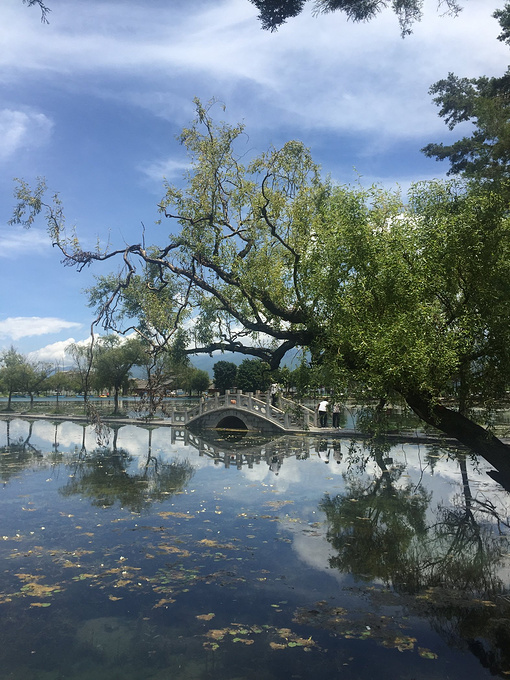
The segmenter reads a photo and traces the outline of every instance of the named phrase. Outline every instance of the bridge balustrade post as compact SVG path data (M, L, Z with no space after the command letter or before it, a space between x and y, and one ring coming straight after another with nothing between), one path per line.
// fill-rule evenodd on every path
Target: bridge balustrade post
M287 412L285 412L284 417L284 427L287 429L289 429L290 425L290 414Z
M252 392L248 392L248 407L251 412L253 409L253 394Z

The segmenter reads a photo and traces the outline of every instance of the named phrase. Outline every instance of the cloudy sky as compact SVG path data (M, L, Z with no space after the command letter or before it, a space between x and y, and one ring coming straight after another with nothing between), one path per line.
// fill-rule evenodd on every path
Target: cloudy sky
M326 172L341 183L358 180L406 187L413 181L444 176L447 167L423 156L419 150L428 142L446 140L449 134L427 92L430 85L451 71L460 76L501 75L508 64L508 48L496 40L499 26L491 16L504 0L465 0L463 13L456 19L438 15L437 0L425 1L424 18L411 36L401 40L396 16L388 10L369 24L349 24L340 13L313 18L310 7L275 33L262 32L254 8L247 0L45 0L51 11L48 25L41 23L38 7L29 8L19 0L2 0L0 31L0 286L0 350L13 345L23 353L35 352L46 361L59 359L68 341L86 339L92 317L82 290L93 283L93 274L105 274L107 269L90 269L80 274L61 265L57 250L52 249L42 220L28 230L8 225L14 203L14 177L32 182L44 175L51 192L60 192L68 224L75 225L84 245L109 240L114 246L139 241L142 222L149 242L161 242L173 228L168 222L156 227L156 205L163 194L163 177L178 183L187 159L175 136L193 117L193 98L221 100L227 108L217 116L232 122L245 121L251 151L257 153L291 139L302 139Z

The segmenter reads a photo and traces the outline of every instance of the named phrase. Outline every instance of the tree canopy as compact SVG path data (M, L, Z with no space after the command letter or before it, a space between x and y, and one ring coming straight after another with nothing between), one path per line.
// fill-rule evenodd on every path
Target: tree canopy
M232 389L235 385L237 374L237 366L235 363L223 360L215 362L213 369L214 387L223 394L224 394L227 389Z
M22 2L30 7L33 6L39 6L41 13L41 22L48 23L48 15L51 10L44 4L42 0L22 0Z
M18 392L29 393L32 405L35 392L42 388L52 370L50 366L43 362L31 361L26 357L18 352L12 346L7 350L3 351L0 356L0 388L4 390L8 395L7 410L11 410L11 406L12 396L14 392Z
M15 220L30 223L41 210L46 213L52 239L61 248L66 262L80 268L95 261L123 258L124 270L117 280L117 295L105 290L102 317L108 326L126 315L121 292L150 266L152 274L144 282L150 291L161 290L164 310L180 310L165 320L165 333L180 326L185 308L191 352L235 351L264 360L274 371L288 352L296 347L308 352L313 363L328 374L328 383L347 388L362 387L365 397L384 402L399 395L421 418L489 456L495 450L507 454L507 448L468 418L471 406L490 407L505 394L510 376L510 220L504 195L486 186L460 181L418 183L406 197L380 187L340 186L323 177L304 144L292 140L279 149L273 148L244 163L243 126L214 122L209 108L196 101L196 121L180 135L192 161L185 187L168 184L160 206L162 216L179 224L179 233L151 250L139 243L105 253L83 251L74 236L66 237L60 202L44 204L40 187L31 192L22 182ZM159 336L151 331L148 335L156 342ZM157 311L157 295L150 301ZM170 305L167 288L173 291Z
M430 89L434 101L440 108L439 114L445 121L450 130L465 122L471 122L475 131L450 144L430 143L422 150L427 156L450 162L449 174L458 174L484 181L507 181L510 175L510 107L509 103L510 83L510 69L502 77L489 77L485 76L472 78L459 77L450 72L447 77L436 82ZM498 39L510 45L510 3L507 2L502 10L496 11L493 16L499 21L502 30Z
M356 22L368 21L374 19L383 9L390 7L397 16L401 30L402 37L411 33L413 24L421 19L422 13L423 0L314 0L313 14L329 13L337 11L344 12L349 20ZM303 10L306 4L306 0L249 0L259 11L259 19L263 28L268 30L275 31L290 18L298 16ZM457 0L439 0L438 7L446 7L446 13L456 15L461 11L461 6ZM42 23L48 23L48 15L51 10L40 0L21 0L29 6L40 6Z
M114 393L114 412L119 413L119 393L129 385L129 372L133 366L142 362L143 358L143 351L140 341L136 338L130 338L122 342L117 335L110 335L103 338L96 345L93 361L95 371L94 378L98 389L112 389Z
M348 19L356 22L373 20L384 8L390 7L398 17L402 35L411 33L413 24L421 19L422 13L423 0L314 0L313 13L316 14L340 11L345 13ZM305 7L306 0L250 0L260 12L259 17L263 28L273 31L278 29L288 19L299 15ZM456 0L439 0L439 6L445 6L448 13L457 14L462 8Z
M270 370L268 364L258 359L249 359L247 358L242 361L237 370L237 385L242 391L247 392L265 391L269 386L271 382Z

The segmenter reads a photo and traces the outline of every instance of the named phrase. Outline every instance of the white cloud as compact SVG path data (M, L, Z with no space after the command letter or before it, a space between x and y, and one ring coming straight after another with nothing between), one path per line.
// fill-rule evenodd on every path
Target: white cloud
M21 150L42 146L49 140L53 127L53 122L45 114L32 111L24 111L8 109L0 110L0 136L2 143L0 147L0 160L4 161L20 151Z
M69 345L76 342L74 338L68 338L67 340L59 341L45 346L37 350L28 353L29 360L34 361L40 361L52 363L59 363L66 362L69 358L65 351L68 346Z
M50 26L26 25L11 19L0 28L0 41L5 46L0 61L6 73L42 73L59 77L61 87L91 89L105 97L113 96L169 117L184 113L181 106L194 95L219 95L230 108L232 99L238 100L233 116L246 119L250 127L269 128L299 123L312 129L331 129L402 138L431 134L444 127L427 93L429 85L453 71L465 76L505 72L508 48L496 40L498 25L492 15L500 0L467 3L459 18L440 17L434 0L425 3L423 20L415 26L413 35L401 40L396 15L389 9L367 24L350 24L340 12L311 18L310 7L275 33L262 32L253 5L246 0L225 0L216 2L161 6L130 2L125 4L76 1L70 9L61 4L52 15Z
M0 258L14 258L21 254L25 256L29 254L41 253L45 251L51 253L51 242L47 232L41 229L33 228L27 230L14 227L6 227L4 233L0 232Z
M0 322L0 338L8 338L15 340L31 336L37 336L46 334L57 333L63 330L73 328L80 328L82 324L73 322L66 321L62 319L51 317L10 317Z
M46 345L28 353L28 359L36 361L43 361L53 363L59 362L67 365L72 363L72 359L66 350L69 345L74 344L81 346L86 346L90 345L91 339L90 335L82 340L76 340L72 337ZM42 321L59 323L62 324L59 329L56 325L57 330L47 332L58 332L58 330L63 330L73 327L82 327L82 324L62 321L58 319L43 319ZM121 344L127 341L127 339L136 337L136 333L132 333L125 336L121 335L118 336ZM95 343L101 343L101 336L95 336ZM2 333L2 325L0 321L0 338Z
M168 180L182 177L185 170L189 168L189 164L187 162L177 161L170 158L169 159L156 161L143 166L139 169L152 181L157 182L160 188L163 178Z

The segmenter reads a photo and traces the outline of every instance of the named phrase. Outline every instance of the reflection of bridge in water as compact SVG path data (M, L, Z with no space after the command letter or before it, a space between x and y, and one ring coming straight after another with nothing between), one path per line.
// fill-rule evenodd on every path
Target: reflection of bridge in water
M342 459L342 448L339 438L324 437L318 440L314 435L309 437L286 435L270 440L260 436L240 432L236 435L232 433L223 438L214 435L205 438L187 429L172 429L172 445L181 442L196 449L200 457L206 457L214 461L215 465L221 465L227 468L234 467L240 470L245 467L251 469L265 463L273 473L278 473L285 460L292 457L298 460L306 460L314 453L325 462L339 463Z
M271 404L271 396L258 393L244 393L240 390L201 400L199 404L190 408L172 408L169 414L172 424L177 426L181 425L193 429L224 429L287 433L308 431L317 427L315 412L308 408L285 398L279 396L277 405Z

